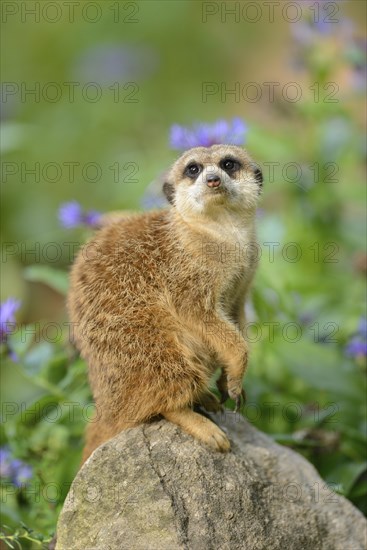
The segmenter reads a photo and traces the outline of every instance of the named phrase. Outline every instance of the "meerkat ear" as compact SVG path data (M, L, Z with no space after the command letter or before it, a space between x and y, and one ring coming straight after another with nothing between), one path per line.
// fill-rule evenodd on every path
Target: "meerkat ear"
M263 184L263 175L262 171L258 165L254 165L254 174L256 182L259 184L259 193L261 193Z
M174 194L175 194L174 190L174 186L170 183L166 181L163 185L163 192L165 196L170 204L174 204Z
M256 181L258 182L261 187L263 183L263 175L262 171L259 166L256 165L254 168L254 173Z

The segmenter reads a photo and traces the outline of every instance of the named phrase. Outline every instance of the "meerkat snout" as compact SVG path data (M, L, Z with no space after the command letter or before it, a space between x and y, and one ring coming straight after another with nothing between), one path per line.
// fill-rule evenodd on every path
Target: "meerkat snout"
M218 175L214 174L208 174L206 177L206 182L208 186L208 187L212 188L219 187L221 184L221 179Z

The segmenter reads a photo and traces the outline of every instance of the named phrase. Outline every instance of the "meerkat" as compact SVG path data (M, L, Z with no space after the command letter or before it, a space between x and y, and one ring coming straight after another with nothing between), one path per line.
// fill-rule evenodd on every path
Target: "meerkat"
M248 348L243 332L245 322L244 303L257 266L255 215L262 184L262 173L244 149L226 144L189 149L173 165L163 186L163 190L170 204L166 209L131 215L102 227L80 251L71 272L68 309L74 328L74 340L89 368L89 379L96 407L96 417L88 424L83 459L87 459L94 449L123 430L136 426L158 416L164 417L213 449L224 452L230 450L230 443L225 433L210 419L192 410L196 403L211 411L217 411L221 403L209 389L209 382L216 368L222 370L217 384L223 400L229 397L235 400L237 408L241 401L243 379L248 359Z

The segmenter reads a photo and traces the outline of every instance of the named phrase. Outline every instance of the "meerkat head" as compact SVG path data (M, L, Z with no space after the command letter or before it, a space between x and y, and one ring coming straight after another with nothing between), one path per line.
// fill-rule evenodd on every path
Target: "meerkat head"
M219 209L234 210L240 212L253 212L256 207L261 190L263 181L261 169L254 163L245 150L239 147L230 145L214 145L210 147L196 147L185 152L173 165L163 186L163 190L169 202L185 217L191 217L198 214L211 216L215 217Z

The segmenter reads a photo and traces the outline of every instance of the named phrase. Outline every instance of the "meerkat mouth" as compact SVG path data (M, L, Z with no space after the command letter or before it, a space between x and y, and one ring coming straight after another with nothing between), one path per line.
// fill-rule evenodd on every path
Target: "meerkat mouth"
M227 187L223 185L220 185L216 187L206 187L206 189L205 189L208 194L213 194L220 193L224 194L229 192L228 191Z
M221 186L216 188L211 188L207 190L206 191L205 196L208 197L228 197L229 195L228 190Z

